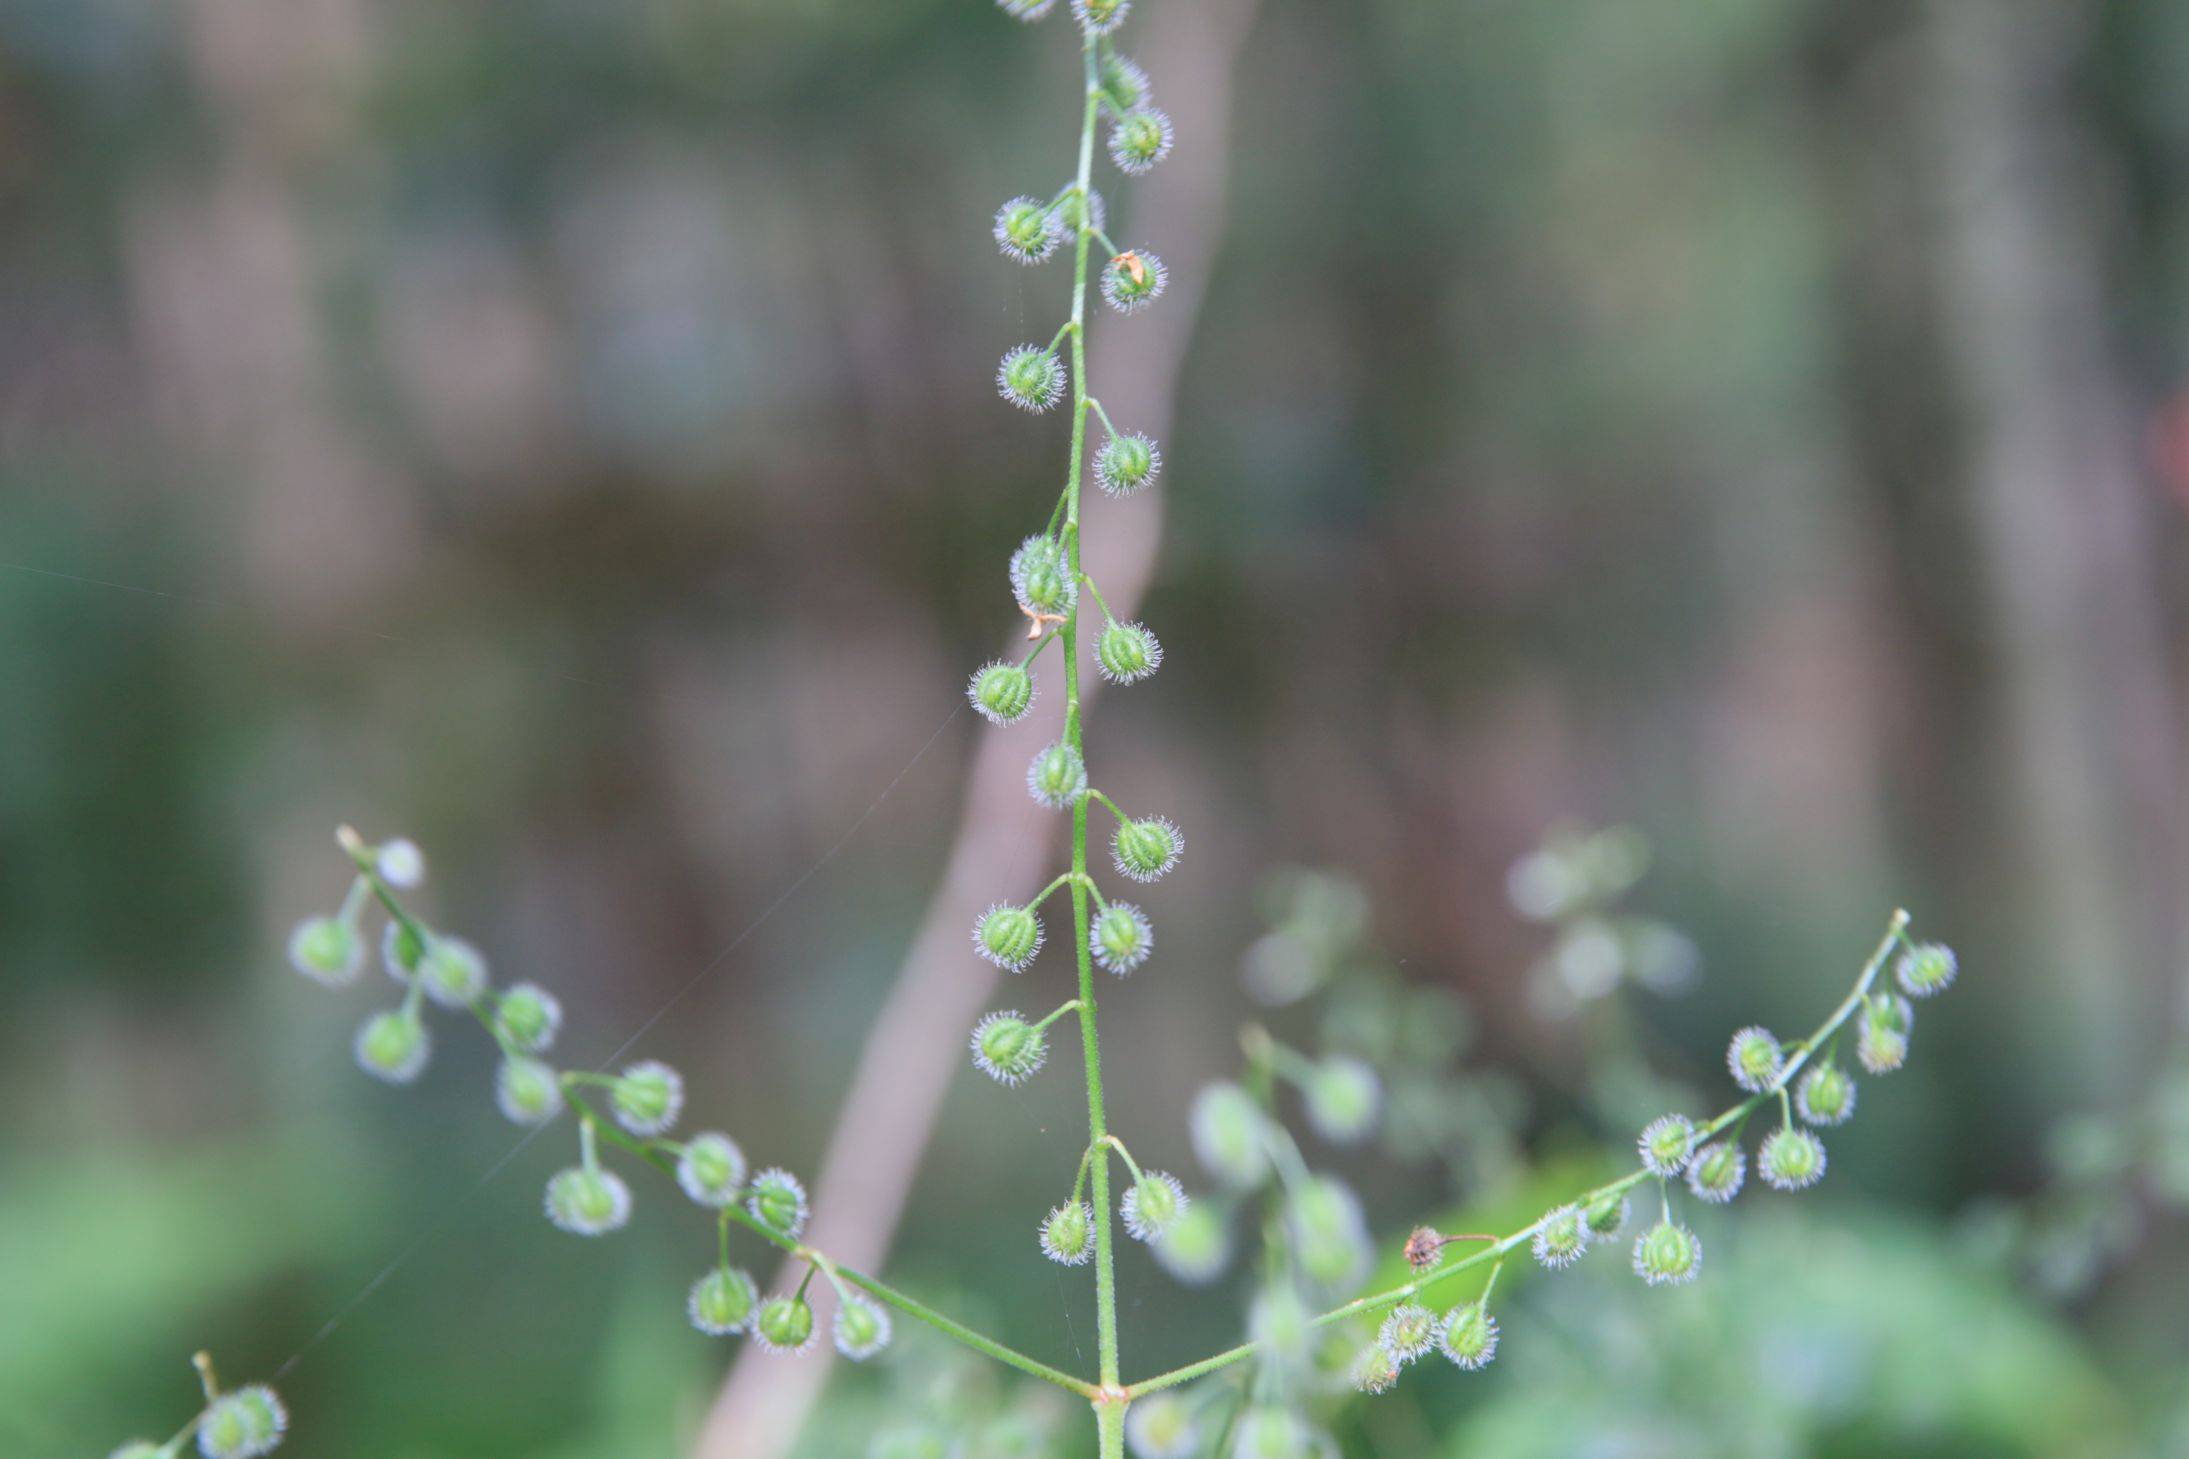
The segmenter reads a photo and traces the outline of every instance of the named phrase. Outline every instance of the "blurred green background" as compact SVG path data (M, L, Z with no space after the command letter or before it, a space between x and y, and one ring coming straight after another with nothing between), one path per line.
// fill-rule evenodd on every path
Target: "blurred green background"
M421 1090L395 1095L347 1061L366 995L333 998L283 968L287 927L341 895L338 821L425 844L433 915L566 1000L571 1061L594 1062L712 965L646 1042L759 1160L810 1171L952 837L978 730L959 687L1008 627L1002 562L1052 499L1059 434L994 399L995 357L1060 318L1065 272L1006 264L985 236L995 205L1067 175L1077 102L1068 19L1023 29L983 0L0 1L0 1271L0 1453L62 1459L180 1423L199 1345L239 1377L281 1367L303 1456L671 1456L689 1443L727 1359L679 1320L705 1224L653 1188L629 1237L578 1246L537 1218L566 1128L510 1160L485 1049L450 1028ZM1634 824L1656 851L1635 898L1700 948L1693 992L1619 995L1653 1064L1704 1089L1733 1025L1807 1028L1839 997L1892 905L1961 949L1964 985L1924 1017L1909 1070L1869 1091L1819 1193L1704 1217L1705 1280L1660 1301L1616 1273L1517 1290L1501 1363L1335 1419L1352 1455L2099 1455L2185 1452L2184 1019L2184 508L2189 486L2189 6L2079 0L1146 0L1123 36L1182 125L1176 166L1218 179L1154 211L1105 169L1125 240L1202 259L1162 318L1096 321L1096 339L1180 330L1177 370L1118 348L1118 387L1173 406L1162 489L1089 516L1166 533L1144 614L1171 653L1152 685L1104 701L1090 727L1097 777L1187 826L1192 854L1145 902L1162 932L1158 960L1105 1005L1117 1124L1150 1160L1190 1170L1180 1112L1200 1079L1232 1070L1262 876L1281 862L1340 867L1363 886L1380 957L1471 1010L1469 1063L1528 1095L1515 1130L1570 1163L1482 1188L1425 1166L1348 1168L1388 1240L1425 1212L1489 1203L1517 1218L1627 1139L1575 1094L1595 1051L1526 993L1550 936L1507 906L1506 869L1560 822ZM1075 1159L1076 1069L1006 1098L960 1070L888 1271L1048 1360L1091 1364L1091 1294L1034 1257L1030 1233ZM1135 1372L1235 1340L1238 1291L1185 1292L1133 1251L1120 1278ZM904 1335L889 1366L848 1378L802 1453L857 1454L873 1407L928 1384L943 1354Z

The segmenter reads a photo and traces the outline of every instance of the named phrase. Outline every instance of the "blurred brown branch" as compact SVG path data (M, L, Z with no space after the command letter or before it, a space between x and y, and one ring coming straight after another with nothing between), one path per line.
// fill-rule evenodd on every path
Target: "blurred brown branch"
M2023 932L2073 984L2075 1079L2118 1099L2153 1051L2180 953L2179 712L2168 677L2156 497L2138 473L2127 388L2110 346L2104 262L2117 164L2072 114L2070 58L2094 43L2095 15L2084 8L1935 0L1928 49L1929 184L1939 201L1939 296L1954 385L1967 418L1973 529L1994 611L2002 665L2000 702L2017 788L2005 811L2034 896L2022 904ZM2127 971L2161 968L2157 986L2137 987ZM2093 969L2119 969L2124 977L2082 977Z

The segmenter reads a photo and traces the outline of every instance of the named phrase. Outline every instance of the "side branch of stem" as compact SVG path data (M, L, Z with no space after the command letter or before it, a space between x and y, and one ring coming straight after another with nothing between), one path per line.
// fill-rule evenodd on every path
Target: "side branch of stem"
M721 1219L740 1226L788 1253L803 1256L898 1310L983 1355L1091 1400L1098 1390L1095 1385L1006 1346L927 1305L885 1282L842 1264L757 1220L741 1207L724 1207ZM629 1136L566 1084L566 1094L585 1125L602 1139L674 1178L677 1163L668 1153Z
M1895 910L1883 938L1862 969L1850 993L1805 1042L1801 1052L1786 1063L1773 1083L1715 1117L1702 1127L1699 1138L1707 1139L1743 1119L1761 1103L1777 1097L1801 1071L1811 1052L1828 1041L1868 997L1888 956L1901 938L1909 919L1906 910ZM1534 1237L1550 1216L1546 1216L1474 1252L1394 1288L1352 1300L1313 1319L1317 1327L1381 1311L1471 1269L1500 1259ZM1133 1398L1188 1382L1256 1355L1264 1344L1250 1342L1127 1386L1125 1392ZM1652 1177L1649 1170L1640 1169L1577 1196L1570 1204L1588 1205L1623 1194Z

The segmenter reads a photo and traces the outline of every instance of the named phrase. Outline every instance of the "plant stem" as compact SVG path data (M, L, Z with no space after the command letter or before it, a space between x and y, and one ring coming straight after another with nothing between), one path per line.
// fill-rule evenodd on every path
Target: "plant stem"
M1851 992L1809 1039L1801 1054L1788 1061L1773 1084L1717 1116L1702 1128L1699 1139L1707 1139L1742 1119L1766 1100L1776 1097L1800 1071L1812 1051L1834 1035L1869 994L1882 967L1904 932L1909 914L1899 909L1892 916L1884 938L1863 967ZM1358 1315L1371 1314L1414 1296L1452 1276L1494 1260L1500 1260L1511 1250L1531 1240L1552 1212L1480 1250L1403 1285L1349 1302L1313 1319L1312 1326L1320 1327ZM1263 1344L1251 1341L1202 1360L1132 1384L1125 1391L1129 1399L1185 1383L1257 1354ZM1612 1196L1623 1194L1652 1176L1646 1169L1641 1169L1580 1195L1568 1204L1588 1205Z
M1079 1011L1086 1081L1094 1221L1100 1393L1094 1396L1100 1459L1122 1459L1124 1403L1111 1397L1119 1384L1120 1366L1106 1120L1097 1027L1087 885L1088 804L1084 796L1072 805L1072 896L1079 989ZM1071 368L1073 397L1064 527L1070 574L1075 582L1081 577L1080 492L1088 410L1084 321L1091 236L1091 172L1100 98L1097 36L1083 36L1085 94L1076 179L1079 201L1071 313ZM1077 647L1081 608L1076 594L1069 620L1059 631L1065 660L1066 742L1084 758Z
M1044 1031L1048 1026L1059 1018L1078 1009L1080 1005L1076 1000L1069 1000L1035 1023L1033 1027L1037 1032Z
M1096 1147L1090 1145L1084 1150L1076 1172L1071 1199L1074 1204L1080 1203L1084 1197L1088 1168L1097 1152Z
M1136 1186L1145 1182L1145 1176L1127 1147L1120 1139L1113 1135L1106 1138L1106 1142L1110 1148L1114 1149L1125 1162L1133 1175Z
M728 1227L733 1221L785 1251L796 1254L802 1251L889 1305L982 1354L1086 1398L1095 1398L1097 1386L1017 1351L962 1324L877 1279L840 1264L759 1222L740 1207L724 1207L719 1214L721 1261L728 1265ZM613 1089L619 1078L597 1071L563 1071L557 1081L580 1120L581 1159L587 1168L597 1168L596 1139L604 1139L675 1180L678 1160L661 1145L638 1140L604 1117L579 1091L589 1085ZM368 850L354 831L345 826L337 836L390 916L422 937L426 931L377 873ZM500 1039L485 1013L475 1003L474 1011ZM186 1439L196 1426L196 1420L180 1437ZM422 980L412 979L414 994Z
M352 827L345 825L338 828L336 835L337 843L351 859L362 879L368 883L372 893L389 915L423 946L431 937L430 931L410 914L381 877L373 850Z
M1093 597L1097 606L1101 610L1106 621L1115 622L1114 616L1111 612L1098 587L1090 575L1082 574L1081 581Z
M886 1283L831 1260L830 1264L840 1276L898 1310L986 1356L1086 1398L1095 1397L1095 1385L1010 1348L929 1307ZM575 1089L566 1084L566 1095L587 1125L598 1130L599 1136L674 1179L675 1163L665 1152L649 1147L602 1118ZM822 1254L758 1221L741 1208L726 1207L720 1217L741 1226L784 1251L826 1261Z
M1263 1144L1279 1177L1278 1184L1288 1192L1304 1189L1311 1183L1312 1177L1300 1152L1296 1141L1283 1125L1273 1119L1263 1122Z
M1109 810L1121 825L1130 823L1131 817L1109 796L1097 788L1090 787L1088 798L1099 802Z
M1043 636L1021 662L1020 668L1029 668L1057 635L1053 630Z
M1051 895L1060 888L1073 880L1075 874L1068 872L1058 876L1036 894L1026 905L1026 910L1035 910Z

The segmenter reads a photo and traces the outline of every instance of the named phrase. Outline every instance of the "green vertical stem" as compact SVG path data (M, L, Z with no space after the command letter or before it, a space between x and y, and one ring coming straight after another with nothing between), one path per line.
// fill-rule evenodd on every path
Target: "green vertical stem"
M1124 1459L1125 1451L1124 1422L1126 1407L1122 1400L1113 1402L1098 1398L1095 1403L1098 1432L1098 1449L1101 1459Z
M1106 1120L1098 1038L1087 885L1088 803L1082 796L1072 810L1071 887L1079 988L1079 1014L1086 1078L1094 1217L1099 1377L1105 1395L1119 1385L1120 1366ZM1085 315L1091 232L1091 176L1099 96L1097 39L1090 34L1082 41L1085 94L1076 179L1080 225L1077 231L1071 317L1071 363L1073 398L1064 528L1072 581L1081 578L1080 495L1089 395L1086 378ZM1079 596L1075 594L1071 614L1059 634L1065 662L1066 740L1084 758L1078 643L1080 620ZM1098 1396L1095 1403L1101 1459L1123 1459L1123 1404Z

